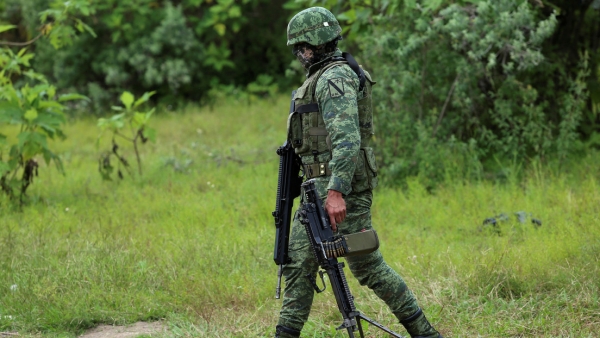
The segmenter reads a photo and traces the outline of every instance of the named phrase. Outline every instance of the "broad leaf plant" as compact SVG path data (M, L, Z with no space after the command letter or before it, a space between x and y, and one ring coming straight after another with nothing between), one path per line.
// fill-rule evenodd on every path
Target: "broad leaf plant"
M56 48L69 43L75 31L69 25L74 25L80 32L91 29L80 20L72 16L77 13L81 13L86 7L87 1L64 2L56 1L51 4L49 9L40 14L42 22L39 35L27 42L22 43L6 41L0 41L0 128L0 190L13 201L18 201L19 205L23 204L26 191L38 174L41 159L49 166L54 164L60 173L65 173L60 157L50 148L49 140L66 138L62 128L65 122L65 101L87 99L83 95L73 94L57 95L57 90L44 76L33 69L30 63L35 55L26 48L41 37L47 37ZM0 25L0 34L16 28L14 25ZM16 47L22 47L18 51L12 50Z

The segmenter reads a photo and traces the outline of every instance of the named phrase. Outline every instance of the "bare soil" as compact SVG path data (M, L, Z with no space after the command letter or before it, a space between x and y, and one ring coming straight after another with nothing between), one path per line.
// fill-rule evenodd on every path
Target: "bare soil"
M137 322L133 324L125 326L99 325L98 327L91 329L79 337L82 338L134 338L143 335L153 335L164 332L167 329L163 322Z

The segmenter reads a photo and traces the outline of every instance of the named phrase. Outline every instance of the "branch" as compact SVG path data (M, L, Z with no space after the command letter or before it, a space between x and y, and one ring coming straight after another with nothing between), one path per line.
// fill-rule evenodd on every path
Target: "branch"
M133 142L136 140L131 138L130 138L122 134L117 131L115 131L115 135L119 136L127 140L128 141Z
M432 134L432 138L435 138L438 128L442 120L446 110L451 97L454 91L456 86L459 79L458 73L450 89L446 99L442 110L434 128Z
M41 33L31 40L26 42L16 42L4 41L0 41L0 45L17 46L27 46L33 43L43 36L43 33Z

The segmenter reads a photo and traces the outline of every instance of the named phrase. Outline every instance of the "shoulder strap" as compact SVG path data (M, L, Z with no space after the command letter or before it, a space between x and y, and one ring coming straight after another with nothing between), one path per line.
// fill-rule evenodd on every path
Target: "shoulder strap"
M344 59L348 62L348 64L352 70L356 73L359 78L359 92L360 90L361 92L364 87L365 83L365 76L364 71L360 68L358 64L351 54L343 51L342 55Z
M348 62L344 59L340 58L334 58L331 63L328 64L323 67L317 72L314 74L315 78L310 85L308 89L308 90L311 94L311 100L316 103L315 91L316 93L316 87L318 80L325 71L338 65L347 63Z
M316 75L317 77L309 90L311 93L314 102L314 93L316 89L316 84L319 78L324 72L330 68L343 62L347 63L351 69L355 72L359 79L359 91L362 91L364 88L366 77L364 72L350 53L343 52L341 57L336 57L331 61L335 61L330 64L322 68Z

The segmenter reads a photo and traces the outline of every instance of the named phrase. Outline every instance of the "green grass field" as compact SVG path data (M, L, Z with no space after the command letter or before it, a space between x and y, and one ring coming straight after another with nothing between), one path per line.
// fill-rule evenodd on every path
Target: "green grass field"
M284 138L288 99L284 97L274 100L249 103L230 101L209 108L188 108L181 112L158 114L150 124L158 129L158 142L143 146L144 177L103 183L97 171L99 153L110 146L106 138L98 149L95 144L98 131L92 119L77 119L66 126L67 140L53 144L64 160L66 177L42 164L40 174L29 191L29 203L19 212L3 201L0 222L0 331L18 332L22 335L73 337L100 323L123 324L138 321L164 320L169 329L165 336L200 337L271 337L281 302L274 299L277 269L272 260L274 229L271 213L274 207L278 158L274 151ZM387 262L404 277L432 322L447 337L597 337L600 331L600 199L598 162L591 156L580 161L569 173L539 168L523 173L523 179L504 182L448 182L431 194L413 178L405 191L380 186L375 192L374 222L382 240L381 249ZM302 337L344 337L334 329L340 322L332 293L317 294L312 315ZM380 300L349 277L359 310L396 330L405 332ZM504 213L510 218L496 226L482 226L483 219ZM516 211L529 212L524 223L517 222ZM133 152L123 146L123 151L133 164ZM368 337L384 337L372 327ZM542 226L531 224L531 217L541 219Z

